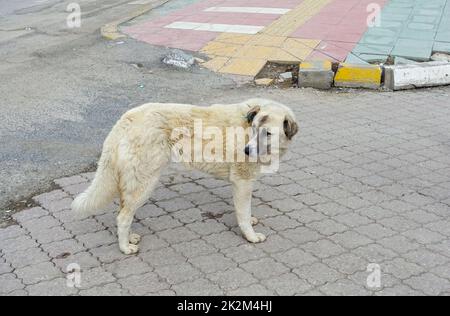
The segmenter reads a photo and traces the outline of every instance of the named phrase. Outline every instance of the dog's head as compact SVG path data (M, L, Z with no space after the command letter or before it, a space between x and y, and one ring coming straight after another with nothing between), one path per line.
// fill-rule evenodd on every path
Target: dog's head
M294 137L298 132L298 125L294 113L288 107L277 102L261 99L253 99L246 102L249 109L246 116L246 120L251 127L252 131L250 139L245 148L245 154L251 157L264 157L270 160L270 156L276 155L280 156L283 155Z

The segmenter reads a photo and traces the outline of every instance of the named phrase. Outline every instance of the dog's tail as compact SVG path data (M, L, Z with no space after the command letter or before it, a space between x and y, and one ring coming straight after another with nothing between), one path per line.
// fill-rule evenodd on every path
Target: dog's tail
M101 159L94 180L88 189L75 198L71 206L72 210L76 212L78 218L85 218L95 214L100 210L108 206L117 195L118 191L117 186L118 186L114 171L109 164Z

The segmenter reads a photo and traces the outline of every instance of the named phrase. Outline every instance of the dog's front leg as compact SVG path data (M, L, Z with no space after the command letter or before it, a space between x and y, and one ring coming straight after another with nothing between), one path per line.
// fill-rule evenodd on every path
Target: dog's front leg
M232 182L233 188L233 197L236 211L237 219L238 224L243 234L247 240L253 243L257 243L262 242L266 240L266 236L262 234L255 232L252 226L252 221L254 224L255 220L251 215L251 206L253 186L253 182L249 180L237 180Z

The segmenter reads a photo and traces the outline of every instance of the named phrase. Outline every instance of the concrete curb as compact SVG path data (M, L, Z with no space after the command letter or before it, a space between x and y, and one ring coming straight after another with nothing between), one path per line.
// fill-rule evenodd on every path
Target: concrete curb
M333 71L333 64L328 61L315 61L311 62L304 62L299 65L298 86L301 88L305 88L310 87L324 90L331 89L334 79L335 74Z
M121 33L118 28L119 25L129 21L154 9L170 1L168 0L160 0L162 1L157 1L153 3L141 5L134 11L130 13L123 17L109 23L108 23L101 27L100 31L103 38L110 40L116 40L121 38L128 37L126 35Z
M434 61L421 63L396 65L371 65L365 64L333 63L326 61L306 61L299 64L298 87L303 88L308 87L323 90L327 90L333 87L344 88L362 88L376 90L389 90L393 91L450 85L450 62L440 61Z
M370 89L379 89L381 85L382 81L383 70L381 66L371 65L340 63L334 77L335 87L365 88Z
M446 85L450 85L450 62L427 62L423 63L410 65L386 66L385 69L385 81L384 85L387 89L396 91L399 90L430 87Z

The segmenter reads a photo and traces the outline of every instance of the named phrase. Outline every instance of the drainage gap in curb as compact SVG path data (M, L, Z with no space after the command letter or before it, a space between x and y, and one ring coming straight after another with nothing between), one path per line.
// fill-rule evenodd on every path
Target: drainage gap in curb
M280 88L286 88L297 87L298 81L299 63L290 63L274 62L268 61L263 69L259 72L255 78L255 84L265 86L274 85Z

